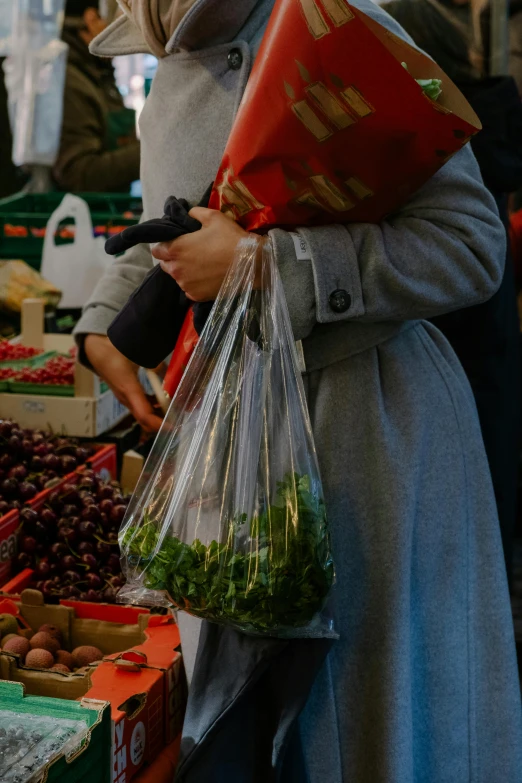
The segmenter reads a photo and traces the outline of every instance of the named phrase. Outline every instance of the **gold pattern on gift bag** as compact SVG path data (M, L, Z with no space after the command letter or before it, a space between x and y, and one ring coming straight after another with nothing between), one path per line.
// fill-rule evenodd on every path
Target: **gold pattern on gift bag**
M330 89L322 82L318 81L311 83L311 78L309 72L303 64L296 60L296 64L301 77L306 84L305 91L306 99L296 100L296 93L294 89L288 82L284 82L285 91L292 102L291 109L298 118L319 142L324 142L336 132L344 130L357 122L361 119L374 113L374 108L353 85L346 87L342 79L334 74L329 75L335 90Z
M337 27L341 26L352 20L354 16L346 3L346 0L299 0L303 14L310 32L315 39L319 39L332 32L330 25L325 17L324 12L326 13L333 24Z
M344 182L345 186L360 200L364 200L370 198L374 195L373 191L364 184L361 180L353 176L348 178Z
M221 182L216 188L220 198L221 210L224 213L231 213L236 217L242 217L255 209L259 210L264 208L264 205L260 203L240 180L236 178L232 179L234 176L232 169L226 169L223 173Z
M285 90L287 94L292 101L291 108L294 113L307 129L316 139L317 141L322 142L330 138L333 134L332 130L323 122L306 100L295 101L296 95L291 85L285 82Z
M364 98L360 92L353 86L350 86L342 91L341 95L352 111L354 111L359 117L363 118L373 113L374 109Z
M328 208L337 212L344 212L353 208L356 204L340 191L332 181L327 177L323 175L313 175L310 179L314 187L322 202L327 204Z
M353 19L354 15L348 6L346 0L321 0L322 4L331 20L336 27L340 27Z
M356 119L352 115L341 103L331 91L321 82L317 82L306 87L306 92L337 129L341 130L355 123Z

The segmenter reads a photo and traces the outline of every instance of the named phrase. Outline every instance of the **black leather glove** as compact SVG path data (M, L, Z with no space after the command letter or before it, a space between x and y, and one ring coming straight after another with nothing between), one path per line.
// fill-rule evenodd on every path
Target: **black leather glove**
M107 334L114 346L130 360L143 367L154 368L173 351L190 304L174 279L157 265L148 274L110 325ZM201 223L188 215L190 207L186 200L170 197L164 207L165 213L162 218L150 220L128 228L107 241L105 247L107 253L113 255L119 254L138 244L171 241L185 234L200 230ZM200 335L212 308L213 302L193 304L194 325ZM199 206L208 206L212 186L210 186Z

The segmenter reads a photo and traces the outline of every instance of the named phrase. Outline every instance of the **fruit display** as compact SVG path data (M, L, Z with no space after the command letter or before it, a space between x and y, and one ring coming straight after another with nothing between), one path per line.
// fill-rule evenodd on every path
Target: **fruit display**
M0 365L0 381L3 381L15 379L18 374L18 371L9 367L4 367L3 369Z
M40 430L21 429L16 422L0 419L0 517L14 508L21 508L23 504L32 499L51 482L72 472L80 465L84 464L93 455L93 447L81 445L77 439L63 437L44 432Z
M31 668L69 673L83 669L103 659L103 654L98 648L92 645L79 646L71 652L63 649L63 637L60 630L54 626L42 625L36 633L29 633L30 638L20 632L16 620L13 616L3 614L0 618L12 618L17 631L1 637L0 646L3 651L17 655L22 665Z
M15 361L32 358L42 353L41 349L38 349L24 346L20 344L14 344L6 340L0 340L0 362Z
M58 755L65 752L69 753L79 746L86 735L88 730L87 724L80 720L64 719L0 710L0 780L4 783L27 783L40 779L39 771L43 773L44 767Z
M42 367L28 367L21 369L9 378L19 383L25 383L51 385L74 385L74 372L75 360L72 356L58 355L48 359Z
M19 571L26 568L34 568L34 587L42 592L46 603L55 603L61 599L75 599L85 601L114 603L118 592L124 582L121 572L118 539L118 531L126 511L129 497L124 497L117 482L105 483L91 470L81 472L78 484L69 483L51 493L41 509L24 508L20 511L19 552L15 562L15 570Z

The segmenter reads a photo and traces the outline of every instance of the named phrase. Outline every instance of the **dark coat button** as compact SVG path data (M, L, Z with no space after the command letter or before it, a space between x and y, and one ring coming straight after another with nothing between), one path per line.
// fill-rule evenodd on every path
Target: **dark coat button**
M235 48L229 51L228 58L228 64L231 70L239 70L243 63L243 56L239 48Z
M338 289L331 293L329 299L329 303L330 307L334 312L339 313L344 313L350 308L351 304L351 297L347 291L343 289Z

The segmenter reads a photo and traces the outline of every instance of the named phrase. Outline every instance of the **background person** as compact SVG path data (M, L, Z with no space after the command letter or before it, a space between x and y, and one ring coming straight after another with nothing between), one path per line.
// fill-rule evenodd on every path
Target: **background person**
M99 13L97 0L66 0L65 18L62 38L69 46L65 87L62 134L59 153L53 172L54 179L60 189L75 192L128 192L133 181L139 179L140 146L136 136L134 111L126 108L116 83L111 60L98 58L90 54L88 46L95 36L104 29L105 23Z

